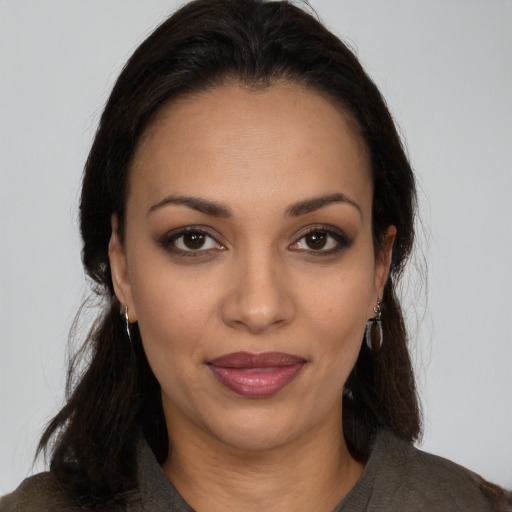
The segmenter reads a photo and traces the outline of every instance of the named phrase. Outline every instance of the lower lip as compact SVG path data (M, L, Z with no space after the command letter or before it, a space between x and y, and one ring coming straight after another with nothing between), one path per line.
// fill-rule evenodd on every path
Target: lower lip
M277 393L291 382L298 374L303 367L304 363L279 367L257 368L236 368L217 366L210 364L209 367L213 374L219 382L232 391L241 396L251 398L263 398L271 396Z

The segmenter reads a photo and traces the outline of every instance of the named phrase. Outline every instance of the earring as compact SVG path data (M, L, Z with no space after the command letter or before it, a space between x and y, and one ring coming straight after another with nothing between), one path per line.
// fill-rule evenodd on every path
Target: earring
M366 344L369 349L374 352L378 352L381 348L383 343L383 335L382 322L381 318L382 314L381 307L382 303L379 299L373 309L375 314L375 318L370 318L367 322L365 330L365 338Z
M124 323L128 340L130 344L132 343L130 326L128 312L128 307L129 306L125 305L124 312L121 313L121 316Z

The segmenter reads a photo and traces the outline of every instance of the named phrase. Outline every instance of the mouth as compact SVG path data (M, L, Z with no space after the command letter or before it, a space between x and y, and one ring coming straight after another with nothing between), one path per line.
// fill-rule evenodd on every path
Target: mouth
M239 395L248 398L264 398L274 395L294 380L306 363L305 359L294 355L276 352L268 352L257 354L253 354L245 352L237 352L224 355L207 362L209 369L218 381L227 388Z

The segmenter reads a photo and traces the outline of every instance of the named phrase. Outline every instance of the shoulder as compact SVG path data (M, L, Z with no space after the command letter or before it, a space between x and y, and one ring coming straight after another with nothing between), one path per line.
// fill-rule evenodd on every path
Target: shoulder
M56 480L50 472L44 472L25 479L14 492L0 498L0 512L34 511L43 512L73 511L80 510L65 494L60 488Z
M139 490L135 489L118 494L113 500L107 502L89 501L79 504L67 495L51 472L43 472L25 479L15 491L0 498L0 512L78 512L86 509L98 512L105 512L124 511L137 512L141 510L140 495Z
M487 482L476 474L449 460L422 451L388 431L379 432L367 466L369 481L365 483L371 488L371 501L378 505L374 510L461 511L510 511L507 495L501 488Z

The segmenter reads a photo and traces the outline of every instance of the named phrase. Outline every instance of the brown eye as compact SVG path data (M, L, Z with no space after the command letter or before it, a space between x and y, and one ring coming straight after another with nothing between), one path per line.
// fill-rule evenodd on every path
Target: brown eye
M306 244L308 248L314 250L318 250L322 249L326 246L328 238L326 233L320 232L312 232L304 237Z
M182 242L185 247L191 250L197 250L202 248L205 243L205 235L199 232L191 232L183 235Z
M351 241L341 230L331 227L322 228L313 228L305 233L295 242L288 247L292 250L308 252L312 254L325 255L331 254L348 247L351 245Z
M210 235L205 231L193 229L185 229L180 232L174 234L169 237L167 237L162 241L162 245L169 251L174 251L180 254L197 255L208 252L215 249L220 250L226 249L220 244Z

